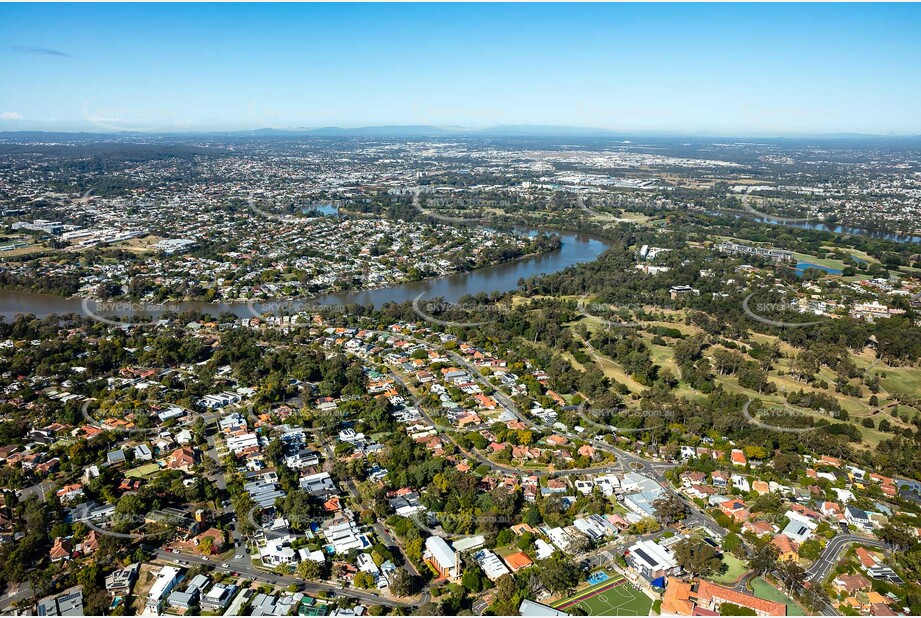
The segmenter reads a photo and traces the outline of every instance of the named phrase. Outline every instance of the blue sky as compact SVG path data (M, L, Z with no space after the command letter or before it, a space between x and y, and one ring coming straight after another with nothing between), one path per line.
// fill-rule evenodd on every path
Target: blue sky
M802 4L399 4L216 5L212 4L0 4L0 130L184 130L417 124L479 127L503 124L540 124L600 127L626 131L657 131L741 136L849 132L887 134L921 134L921 5Z

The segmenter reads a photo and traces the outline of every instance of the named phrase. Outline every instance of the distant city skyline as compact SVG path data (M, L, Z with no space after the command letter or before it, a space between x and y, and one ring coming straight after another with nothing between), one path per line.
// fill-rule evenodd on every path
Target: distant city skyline
M838 134L921 135L921 6L914 4L339 4L134 4L3 4L0 15L0 131L176 132L407 125L477 128L513 125L566 126L622 132L728 136L769 136Z

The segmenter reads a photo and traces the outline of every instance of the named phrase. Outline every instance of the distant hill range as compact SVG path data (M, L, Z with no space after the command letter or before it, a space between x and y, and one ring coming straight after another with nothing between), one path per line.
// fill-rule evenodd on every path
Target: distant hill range
M568 135L577 136L613 136L619 134L611 130L587 127L558 126L548 125L502 125L478 129L454 126L408 125L385 125L354 128L328 127L310 129L306 128L286 130L280 132L303 133L326 136L378 136L395 137L432 136L436 137L449 136L524 136L547 137ZM278 130L264 129L256 132L279 132Z
M110 136L161 135L217 135L240 136L309 136L332 137L437 137L460 136L517 136L550 137L560 136L611 137L619 133L605 129L582 127L536 125L507 125L484 128L473 128L454 126L411 125L384 125L349 128L343 127L324 127L266 128L247 130L225 131L198 131L178 132L174 131L150 132L127 131L113 132L92 132L0 131L0 137L27 139L52 138L56 136L67 136L71 138L77 135Z
M84 139L97 141L116 140L121 137L169 136L176 137L215 136L222 137L335 137L397 138L503 137L510 138L571 138L618 140L684 141L691 142L715 141L732 142L749 140L791 142L845 142L887 144L903 146L908 142L921 144L921 136L875 135L850 133L774 136L721 136L700 132L654 131L617 131L603 128L551 125L523 125L500 125L482 128L426 125L388 125L357 127L320 127L268 128L228 131L176 131L146 132L132 131L108 132L88 131L84 132L42 131L0 131L0 140L53 141L57 139L71 141Z

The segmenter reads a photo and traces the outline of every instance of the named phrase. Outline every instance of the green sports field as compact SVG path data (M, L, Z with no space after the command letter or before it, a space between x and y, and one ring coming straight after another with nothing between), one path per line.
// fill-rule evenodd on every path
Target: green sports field
M788 597L767 583L762 578L758 577L751 580L751 585L754 595L760 598L785 603L787 606L787 616L804 616L804 611L800 606Z
M590 586L563 600L553 603L553 607L570 613L574 607L578 606L591 616L610 616L614 615L631 616L648 616L652 605L652 600L641 591L635 590L631 584L621 576L616 574L609 574L611 578L603 582Z

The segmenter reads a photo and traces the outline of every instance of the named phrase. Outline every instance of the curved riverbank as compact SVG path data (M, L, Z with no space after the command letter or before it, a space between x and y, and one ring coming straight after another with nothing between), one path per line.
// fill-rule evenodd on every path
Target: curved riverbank
M411 301L422 294L425 299L441 297L448 302L454 302L469 294L504 292L516 289L520 280L541 274L553 273L574 265L594 260L609 247L605 241L590 235L565 231L518 227L519 231L530 233L553 231L561 236L562 244L560 249L547 253L535 255L463 273L458 273L438 278L403 283L392 286L368 290L324 294L304 301L305 304L331 305L344 305L355 304L379 307L389 302L400 303ZM54 314L85 313L82 299L23 291L1 290L0 295L0 315L9 321L18 314L30 313L42 318ZM184 301L163 303L171 308L180 311L196 311L213 315L229 312L240 317L252 317L252 311L248 303L237 303ZM126 301L121 309L104 313L110 316L126 317L149 312L133 310L131 301ZM256 299L256 305L271 302Z

